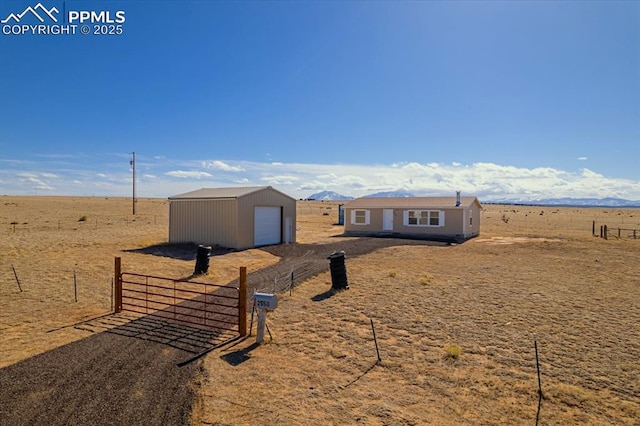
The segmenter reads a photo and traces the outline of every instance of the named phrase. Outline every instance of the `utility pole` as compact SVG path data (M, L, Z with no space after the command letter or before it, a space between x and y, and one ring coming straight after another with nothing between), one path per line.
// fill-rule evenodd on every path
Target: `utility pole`
M132 157L130 161L130 165L132 166L132 175L133 191L132 195L133 215L137 214L136 213L136 177L135 179L136 170L135 161L136 163L135 156L135 152L132 152Z

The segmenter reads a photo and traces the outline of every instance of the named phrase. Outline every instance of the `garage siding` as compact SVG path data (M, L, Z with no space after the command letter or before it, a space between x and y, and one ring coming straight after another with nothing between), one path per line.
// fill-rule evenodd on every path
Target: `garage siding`
M217 245L238 249L255 247L255 208L260 207L277 207L280 211L280 223L277 227L278 238L270 237L274 244L284 242L285 235L283 230L286 223L290 223L289 242L296 242L296 200L270 187L252 188L206 188L169 198L169 243L191 242L198 244Z
M253 247L255 236L255 220L254 213L256 207L280 207L282 210L281 219L282 223L280 229L282 229L286 217L291 217L294 224L296 215L296 200L289 197L275 190L264 190L248 194L238 199L238 220L241 225L238 230L238 241L242 248ZM293 229L292 241L295 242L295 225ZM285 237L281 236L280 241Z
M172 200L170 204L169 233L169 243L191 243L211 245L217 244L224 247L235 247L237 243L237 225L236 204L235 200Z

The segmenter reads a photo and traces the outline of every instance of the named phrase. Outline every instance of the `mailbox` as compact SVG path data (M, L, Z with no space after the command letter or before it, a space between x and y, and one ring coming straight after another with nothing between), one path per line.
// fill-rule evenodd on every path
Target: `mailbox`
M275 310L277 307L277 297L275 294L263 293L254 293L254 307L260 309L271 310Z

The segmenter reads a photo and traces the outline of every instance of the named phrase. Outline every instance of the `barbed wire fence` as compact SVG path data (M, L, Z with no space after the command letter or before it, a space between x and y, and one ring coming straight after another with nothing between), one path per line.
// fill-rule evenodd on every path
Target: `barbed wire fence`
M43 231L64 231L84 229L91 229L95 230L113 227L145 225L155 225L168 223L168 217L165 215L140 215L130 216L124 215L122 216L95 216L97 217L81 216L77 220L71 219L40 220L36 221L25 221L18 219L11 219L3 223L7 235L29 233Z
M10 262L1 262L0 267L0 295L7 298L14 293L23 293L23 298L49 304L85 303L97 305L106 309L112 306L113 276L107 272L102 273L80 265L74 267L60 266L54 268L41 266L34 263L14 260ZM21 297L16 294L13 297Z
M255 272L249 275L248 279L249 289L250 293L257 292L291 294L297 285L329 269L329 262L323 258L313 258L308 252L302 259L288 260L284 260L281 265L275 265Z

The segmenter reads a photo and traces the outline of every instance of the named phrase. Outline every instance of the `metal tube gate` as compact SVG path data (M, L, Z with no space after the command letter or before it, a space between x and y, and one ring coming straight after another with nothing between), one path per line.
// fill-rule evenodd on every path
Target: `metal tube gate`
M247 332L246 315L246 267L240 267L239 287L183 280L121 271L121 259L116 256L114 269L115 275L115 313L124 311L163 318L169 320L183 322L216 329L238 332L240 336L245 336Z

